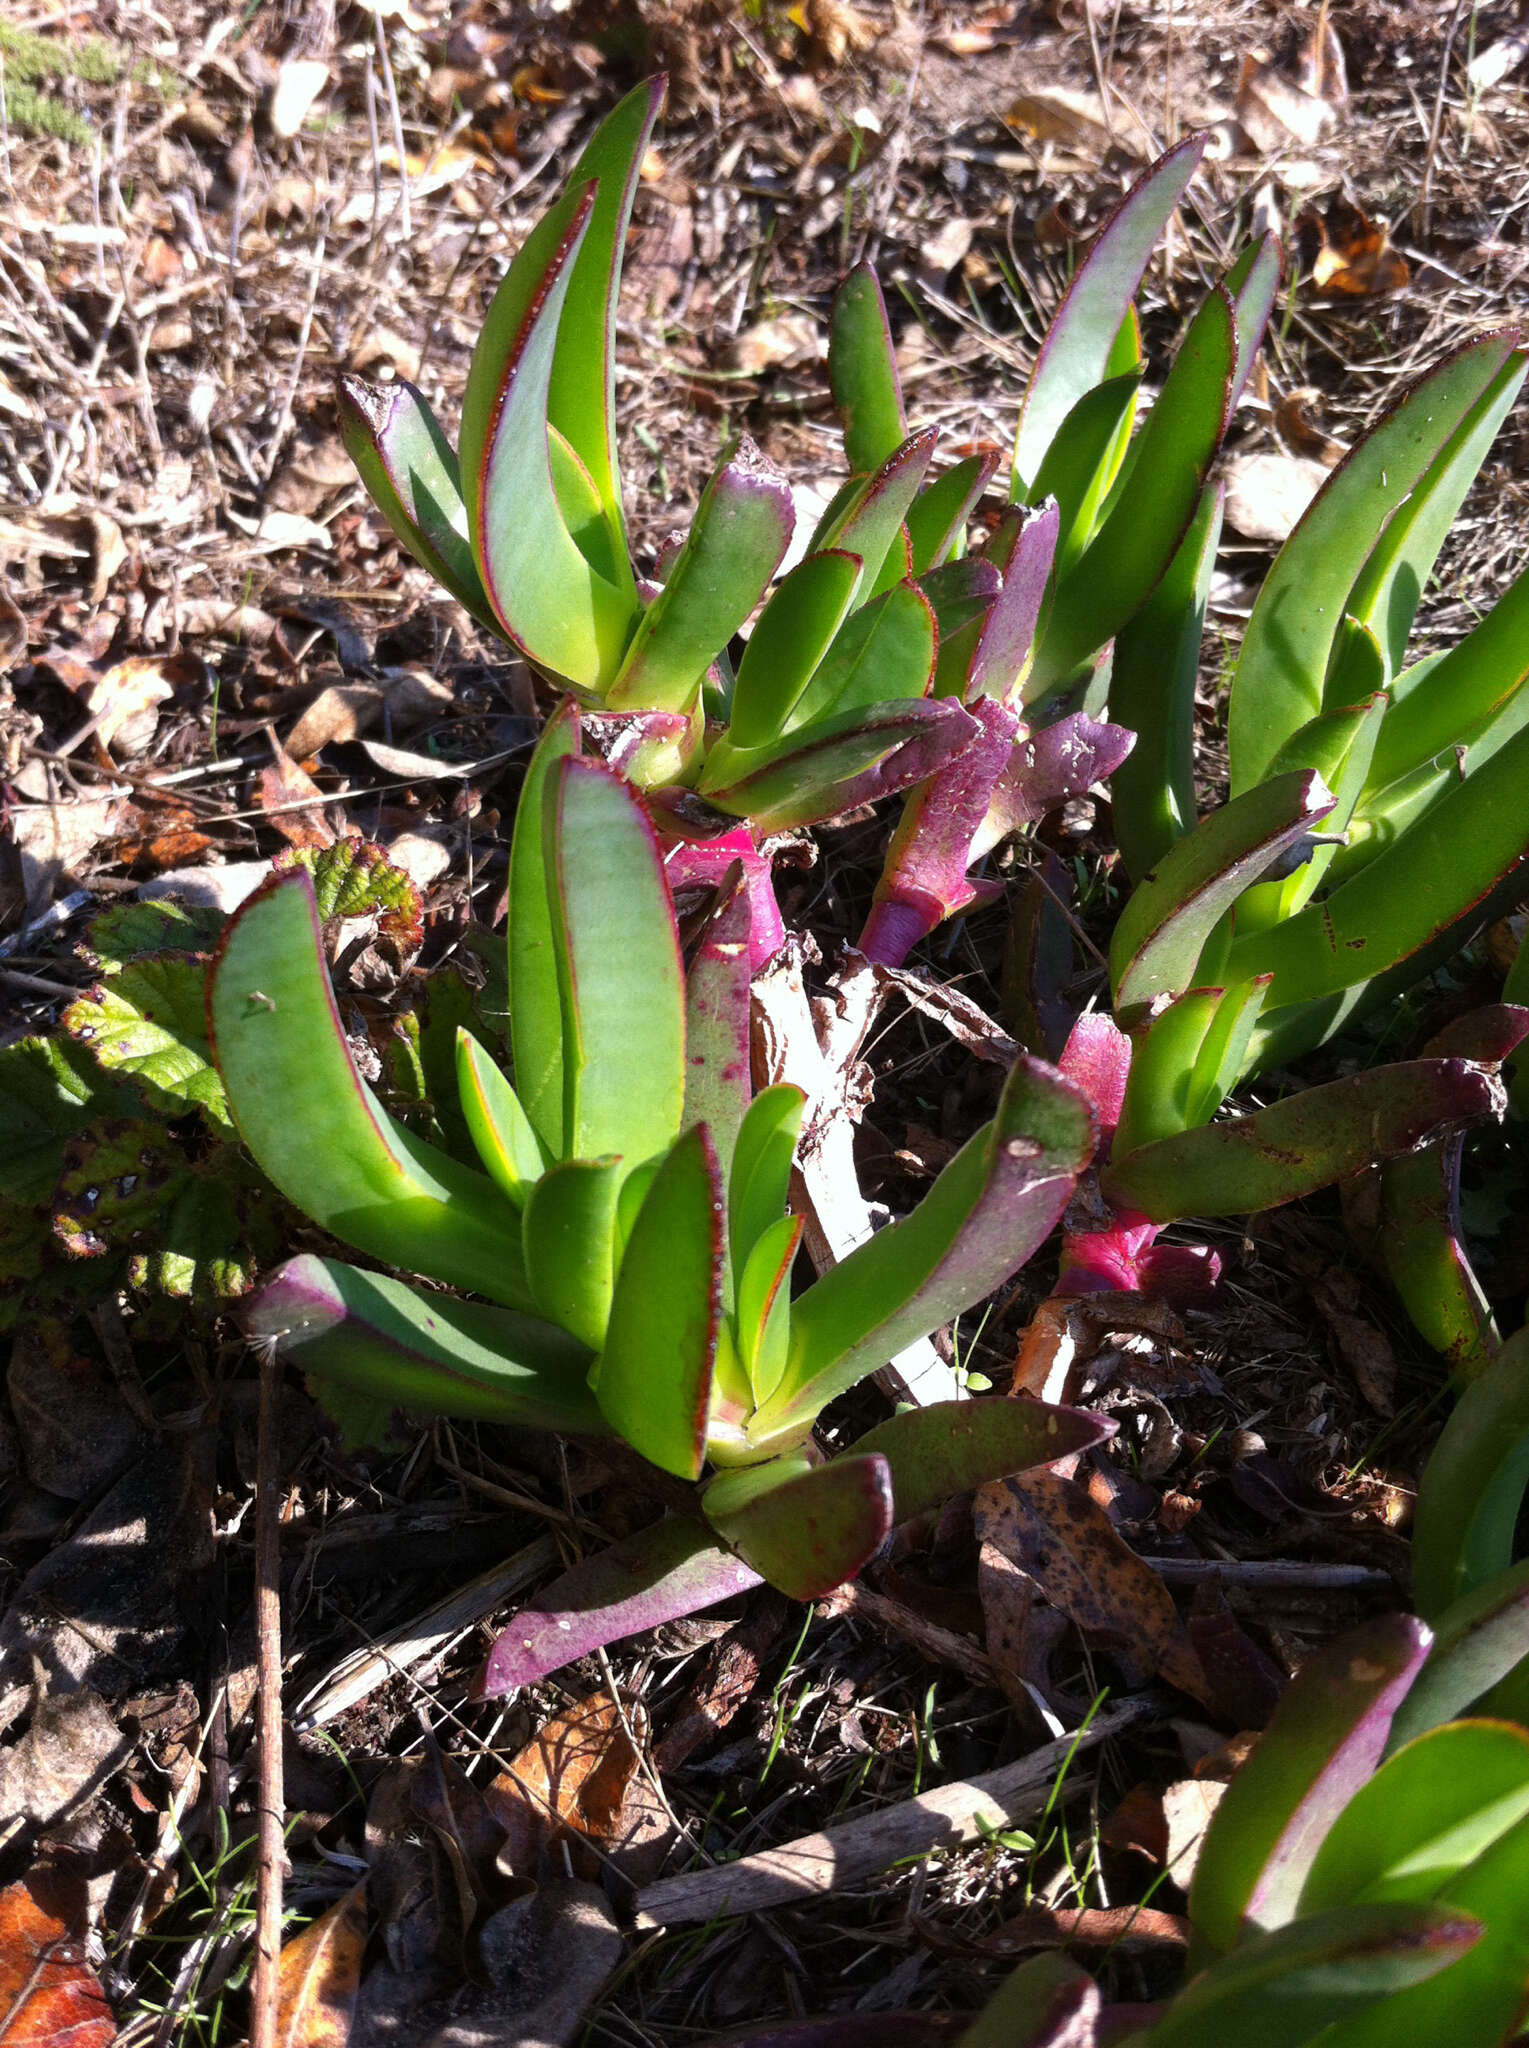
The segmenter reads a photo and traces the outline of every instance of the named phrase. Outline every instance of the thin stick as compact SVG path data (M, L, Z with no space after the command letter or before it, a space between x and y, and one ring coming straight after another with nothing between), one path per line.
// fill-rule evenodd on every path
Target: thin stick
M281 1684L282 1678L277 1427L281 1370L273 1345L261 1350L257 1448L256 1551L255 1611L257 1634L258 1729L256 1949L249 2048L276 2048L284 1850L284 1797Z
M1431 190L1436 154L1440 138L1447 91L1448 71L1458 29L1465 5L1465 0L1457 0L1446 33L1421 185L1419 240L1426 242L1431 222Z
M945 1786L893 1807L752 1855L725 1866L663 1879L640 1890L635 1907L638 1929L707 1921L815 1899L859 1882L904 1859L976 1841L988 1829L1002 1827L1045 1804L1056 1780L1074 1755L1163 1712L1161 1699L1142 1695L1100 1715L1086 1728L1040 1747L1024 1759L972 1779Z

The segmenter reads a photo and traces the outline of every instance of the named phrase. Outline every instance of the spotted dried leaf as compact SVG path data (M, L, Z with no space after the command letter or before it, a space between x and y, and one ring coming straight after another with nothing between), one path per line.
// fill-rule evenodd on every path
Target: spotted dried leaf
M975 1513L978 1536L1006 1558L1087 1635L1128 1655L1147 1675L1158 1674L1206 1705L1211 1704L1204 1672L1165 1583L1122 1541L1104 1512L1081 1486L1052 1472L1034 1471L979 1489Z

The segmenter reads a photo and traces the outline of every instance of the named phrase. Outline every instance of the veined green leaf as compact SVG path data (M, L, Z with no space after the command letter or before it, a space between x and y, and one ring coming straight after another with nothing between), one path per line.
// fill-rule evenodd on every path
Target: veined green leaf
M586 1435L607 1433L586 1381L590 1355L579 1342L534 1317L440 1295L421 1295L396 1278L305 1255L286 1263L261 1289L246 1316L253 1336L276 1339L283 1355L320 1380L385 1404L434 1415L513 1422L526 1426Z
M1483 1067L1461 1059L1421 1059L1356 1073L1297 1093L1256 1112L1180 1132L1122 1156L1118 1150L1100 1180L1107 1199L1163 1225L1190 1216L1246 1214L1304 1196L1386 1158L1406 1154L1473 1121L1500 1116L1506 1098L1502 1084Z
M460 453L463 491L475 560L491 605L504 630L529 659L584 690L598 694L616 672L636 617L635 594L598 574L570 535L552 484L548 436L548 396L559 325L578 255L590 227L596 193L587 185L571 189L531 231L495 296L475 349L464 398Z
M1302 1888L1326 1833L1380 1760L1393 1714L1423 1662L1431 1640L1427 1627L1410 1617L1392 1614L1369 1622L1315 1653L1292 1680L1254 1751L1229 1784L1204 1839L1190 1892L1190 1916L1198 1935L1218 1952L1230 1949L1251 1931L1278 1928L1295 1916Z
M1207 139L1196 135L1177 145L1148 169L1107 221L1054 315L1026 391L1015 443L1013 498L1025 496L1060 428L1079 400L1105 378L1115 344L1155 244L1203 156Z
M678 939L660 849L636 796L599 762L566 756L551 766L542 818L553 940L562 1009L564 1158L617 1155L627 1171L668 1147L681 1127L685 1081L684 982Z
M701 1504L711 1524L755 1571L790 1597L804 1600L819 1597L855 1574L876 1552L892 1529L892 1480L885 1460L879 1456L846 1454L816 1468L785 1460L719 1476L707 1489Z
M517 1094L549 1160L565 1157L564 1112L563 1019L543 823L549 778L558 760L578 754L581 739L579 714L572 700L565 700L547 721L527 768L517 803L509 864L508 977L511 1037Z
M421 392L405 380L376 387L348 373L339 379L337 408L342 439L371 497L402 544L480 623L497 633L502 629L484 590L472 550L457 458Z
M1299 843L1332 809L1333 798L1318 774L1295 772L1262 785L1212 813L1166 851L1133 892L1117 922L1109 953L1116 1012L1133 1012L1160 994L1179 994L1194 982L1207 939L1250 883ZM1227 983L1249 980L1270 970L1261 960L1226 972Z
M1022 1055L1009 1073L995 1118L948 1164L912 1215L879 1231L821 1278L793 1304L790 1359L780 1388L750 1432L761 1442L810 1420L831 1400L907 1346L992 1292L1033 1253L1053 1228L1097 1142L1097 1126L1084 1094L1043 1063Z
M1108 697L1109 717L1138 734L1135 747L1115 771L1110 784L1111 809L1117 841L1129 873L1138 881L1195 823L1193 756L1194 699L1205 613L1222 524L1224 484L1207 485L1186 535L1158 585L1133 619L1117 634Z
M370 1256L478 1293L515 1308L530 1308L519 1244L519 1216L491 1181L416 1138L383 1111L357 1071L344 1036L325 966L311 879L295 869L266 883L232 919L209 982L208 1011L216 1060L240 1134L270 1181L319 1225Z
M894 349L881 288L871 264L863 262L848 273L836 293L831 310L828 340L828 371L830 386L844 429L846 457L852 473L876 471L906 440L908 431Z
M165 954L134 960L77 999L63 1012L63 1028L74 1042L88 1048L102 1071L128 1079L160 1114L174 1117L199 1108L210 1125L225 1132L230 1121L224 1086L212 1062L206 1035L205 993L206 967L202 957L180 954Z
M524 1257L531 1295L540 1314L598 1353L604 1342L614 1283L617 1203L622 1181L621 1162L613 1159L574 1158L554 1165L532 1186L525 1203L523 1226Z
M635 87L601 122L571 173L569 184L574 190L592 182L595 196L587 228L573 267L559 324L547 390L547 419L573 449L593 483L616 548L622 579L629 584L631 573L625 546L614 411L614 328L623 249L641 166L665 92L662 78L652 78Z
M749 748L770 744L782 734L800 699L845 622L863 564L857 556L831 550L806 557L781 580L757 622L739 666L733 693L728 735L733 745Z
M456 1036L456 1066L460 1101L471 1138L485 1171L518 1208L523 1207L529 1190L548 1164L521 1102L497 1064L465 1027L459 1027Z
M1269 763L1288 737L1320 710L1329 660L1351 590L1387 523L1438 455L1461 420L1501 371L1518 338L1509 332L1486 335L1462 347L1420 381L1334 471L1278 555L1254 605L1233 679L1229 713L1232 791L1240 795L1263 779Z
M728 450L706 486L687 537L662 586L643 613L618 674L605 691L612 709L654 708L678 712L689 710L713 661L753 611L785 553L795 520L790 488L783 474L746 435Z
M1384 660L1383 688L1402 667L1414 616L1440 550L1502 424L1517 398L1529 361L1523 349L1514 349L1463 417L1412 492L1390 520L1358 578L1345 609L1375 636ZM1353 700L1334 694L1330 678L1326 699L1329 705Z
M722 1302L723 1194L713 1146L703 1126L680 1135L651 1183L625 1245L594 1385L601 1410L612 1427L649 1461L681 1479L698 1479L704 1461Z

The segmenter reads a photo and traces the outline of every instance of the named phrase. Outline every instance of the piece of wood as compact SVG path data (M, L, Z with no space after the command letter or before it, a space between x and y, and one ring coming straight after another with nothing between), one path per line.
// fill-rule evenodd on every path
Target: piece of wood
M859 1882L905 1859L975 1842L986 1830L1005 1827L1044 1805L1061 1770L1071 1757L1163 1713L1162 1698L1143 1694L1099 1715L1086 1729L1039 1747L1025 1758L975 1778L933 1790L901 1804L723 1865L661 1880L639 1891L635 1906L637 1927L645 1929L708 1921L816 1899Z

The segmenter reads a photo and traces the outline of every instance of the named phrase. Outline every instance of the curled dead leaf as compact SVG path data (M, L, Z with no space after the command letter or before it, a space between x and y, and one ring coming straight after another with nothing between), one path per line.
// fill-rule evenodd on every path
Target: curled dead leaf
M299 1935L283 1945L279 1961L276 2039L279 2048L347 2048L359 1987L368 1925L364 1882L356 1885Z

